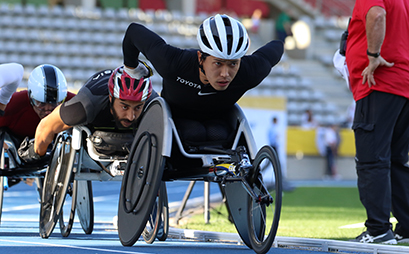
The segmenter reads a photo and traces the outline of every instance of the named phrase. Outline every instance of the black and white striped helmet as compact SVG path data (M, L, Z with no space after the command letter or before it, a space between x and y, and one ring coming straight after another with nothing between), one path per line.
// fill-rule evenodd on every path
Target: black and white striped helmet
M63 102L67 95L67 83L64 75L60 69L52 65L48 64L42 64L44 65L37 66L31 73L28 80L28 94L32 103L33 103L33 99L39 102L43 103L47 103L58 104Z
M245 55L249 47L250 42L247 31L243 24L235 19L230 17L227 15L222 15L218 14L208 18L200 25L197 35L197 38L201 51L215 57L223 59L239 59Z

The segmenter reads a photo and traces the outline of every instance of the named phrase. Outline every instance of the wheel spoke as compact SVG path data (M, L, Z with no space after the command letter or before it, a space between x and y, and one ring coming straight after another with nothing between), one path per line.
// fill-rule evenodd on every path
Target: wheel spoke
M266 253L271 248L277 231L281 208L282 191L281 186L281 170L277 154L275 152L271 147L267 146L261 148L253 162L254 171L253 180L251 183L252 190L256 195L249 196L250 201L248 222L251 246L256 253ZM270 193L264 185L263 182L261 172L262 170L272 170L275 182L274 189Z

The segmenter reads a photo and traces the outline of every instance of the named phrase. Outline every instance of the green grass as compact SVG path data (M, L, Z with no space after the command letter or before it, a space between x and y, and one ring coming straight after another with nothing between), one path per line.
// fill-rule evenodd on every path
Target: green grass
M365 210L360 202L357 188L338 188L316 187L300 187L289 193L285 192L283 198L283 203L280 222L277 234L279 236L301 237L340 240L346 240L354 238L361 233L365 229L363 223L366 218ZM227 219L227 211L224 205L215 207L211 211L209 224L204 223L203 214L191 216L185 224L180 228L222 232L237 232L234 226ZM350 228L340 228L343 226L361 223L362 223L363 224Z

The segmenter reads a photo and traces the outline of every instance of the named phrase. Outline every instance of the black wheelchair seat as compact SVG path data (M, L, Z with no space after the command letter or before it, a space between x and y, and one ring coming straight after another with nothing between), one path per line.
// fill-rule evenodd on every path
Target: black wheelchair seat
M20 144L20 140L4 128L0 130L0 143L8 147L4 149L7 154L5 166L3 169L0 169L0 176L15 177L35 177L44 176L50 157L49 155L46 155L36 162L26 163L22 161L18 154L18 149Z

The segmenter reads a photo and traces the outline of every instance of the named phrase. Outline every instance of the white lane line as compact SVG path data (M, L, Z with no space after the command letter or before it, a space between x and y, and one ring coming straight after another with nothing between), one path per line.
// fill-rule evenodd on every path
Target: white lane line
M9 208L3 208L2 211L5 212L16 211L32 209L37 209L39 208L39 204L37 203L38 204L24 205L20 206L16 206Z
M360 223L353 224L341 226L338 228L361 228L365 227L364 222ZM390 217L390 222L392 223L397 222L396 218L392 217L391 219Z
M69 248L86 250L99 251L103 252L116 253L120 253L139 254L149 254L151 253L139 252L125 251L108 249L104 249L87 247L83 247L66 245L56 244L42 243L32 242L20 241L12 240L0 239L0 242L9 242L25 244L40 245L52 247L58 247Z
M33 204L17 206L6 208L4 206L2 210L3 212L18 211L32 209L38 209L39 207L39 203L35 204ZM108 195L110 196L106 196L94 197L93 201L96 202L101 202L109 200L116 200L118 199L118 195ZM64 206L71 205L72 204L69 204L65 203Z

